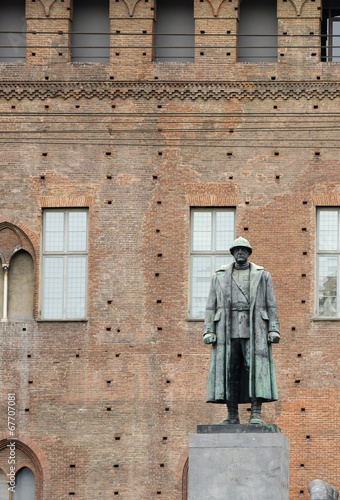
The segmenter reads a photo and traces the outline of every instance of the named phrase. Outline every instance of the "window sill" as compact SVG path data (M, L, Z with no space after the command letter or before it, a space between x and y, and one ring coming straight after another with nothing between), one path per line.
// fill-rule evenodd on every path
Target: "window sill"
M202 318L188 318L184 321L189 322L204 322L204 319Z
M79 322L87 323L88 321L88 319L39 319L35 320L39 323L52 322L65 323L74 322L81 323Z
M335 318L333 317L315 317L317 318L312 318L311 322L312 321L316 322L325 321L329 321L336 322L340 321L340 317Z

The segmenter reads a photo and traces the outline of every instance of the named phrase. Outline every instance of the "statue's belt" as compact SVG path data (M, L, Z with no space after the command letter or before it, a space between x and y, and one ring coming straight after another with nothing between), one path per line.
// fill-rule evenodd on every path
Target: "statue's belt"
M239 303L237 304L233 304L231 308L232 311L249 311L249 305L244 303Z

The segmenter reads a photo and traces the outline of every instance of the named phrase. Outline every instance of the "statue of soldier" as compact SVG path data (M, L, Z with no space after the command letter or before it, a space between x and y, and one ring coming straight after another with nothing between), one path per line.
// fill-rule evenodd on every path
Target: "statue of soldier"
M247 261L252 252L252 248L246 239L239 237L233 243L230 250L236 262L221 267L213 276L206 308L203 339L206 344L213 344L208 378L206 402L213 403L227 404L229 417L220 424L239 424L238 403L251 403L250 424L263 424L261 413L261 403L278 400L271 344L279 342L280 337L277 307L270 272L261 267Z

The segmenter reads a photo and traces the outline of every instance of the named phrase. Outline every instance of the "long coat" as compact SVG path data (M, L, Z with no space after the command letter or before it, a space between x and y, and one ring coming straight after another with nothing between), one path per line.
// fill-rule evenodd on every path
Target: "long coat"
M238 403L247 403L253 398L260 398L265 401L273 401L278 399L271 345L267 340L269 331L279 332L278 312L270 273L260 266L250 263L250 360L249 375L245 369L241 376L241 390ZM206 401L212 403L226 403L230 398L230 362L231 340L231 282L234 263L223 266L213 275L206 309L204 333L216 333L217 341L213 344L210 365L207 388L207 396Z

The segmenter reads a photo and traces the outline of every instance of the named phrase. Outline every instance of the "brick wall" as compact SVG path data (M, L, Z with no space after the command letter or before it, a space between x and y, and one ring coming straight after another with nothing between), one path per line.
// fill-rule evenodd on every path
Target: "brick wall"
M204 403L210 348L202 343L202 321L188 321L189 293L190 206L236 206L236 233L249 239L254 249L251 260L269 269L274 279L282 333L280 345L273 346L280 401L264 406L264 421L277 424L290 439L290 500L308 498L307 485L318 477L339 487L338 464L339 370L339 321L315 321L316 206L339 206L340 167L335 130L339 103L338 81L340 73L337 63L321 63L306 46L316 44L316 37L289 39L277 63L241 64L236 62L237 2L195 1L196 31L216 35L207 40L211 48L203 50L204 37L197 37L196 63L152 63L152 38L122 37L125 46L141 44L143 49L116 49L118 34L154 30L155 2L111 2L112 60L107 64L71 64L69 50L54 48L67 43L72 14L71 0L56 0L46 16L47 1L27 2L27 30L39 30L38 49L27 49L27 64L0 64L1 80L0 221L19 227L29 237L35 253L35 320L27 323L1 323L1 439L9 438L6 422L8 391L17 394L17 424L21 463L31 464L39 483L38 499L55 500L67 498L182 499L182 476L188 454L188 436L199 424L216 423L225 418L226 408ZM88 319L82 322L40 322L41 231L43 207L89 207ZM279 30L292 34L320 34L320 1L290 2L278 1ZM229 57L220 45L223 30L231 30ZM318 124L331 126L331 130L310 130ZM241 411L241 421L248 421L247 405ZM4 450L0 451L0 466L4 462Z

